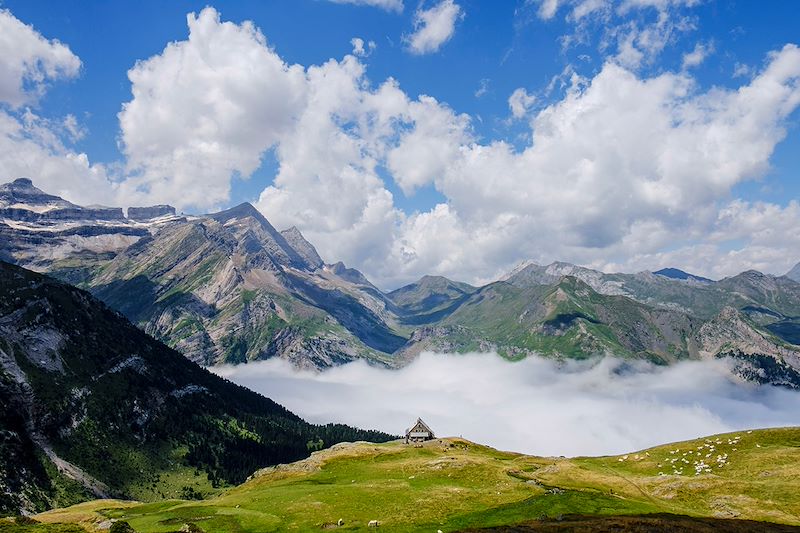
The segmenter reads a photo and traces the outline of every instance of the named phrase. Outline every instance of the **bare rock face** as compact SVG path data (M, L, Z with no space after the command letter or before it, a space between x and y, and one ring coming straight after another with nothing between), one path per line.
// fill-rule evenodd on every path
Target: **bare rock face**
M176 215L176 210L173 206L161 204L147 207L129 207L127 213L128 219L138 221L146 221L165 216L172 216Z
M65 221L94 219L106 221L125 220L121 208L98 206L81 207L56 196L50 195L35 187L29 178L19 178L10 183L0 185L0 217L16 221L32 222Z
M700 357L727 357L733 360L735 373L745 380L785 386L791 388L800 388L800 347L782 342L768 333L759 330L738 310L728 307L712 320L705 323L700 329L696 337Z
M323 267L324 263L312 244L308 242L296 227L292 226L291 228L281 231L281 235L285 238L287 243L305 260L312 269L317 269Z
M797 263L785 276L799 283L800 283L800 263Z

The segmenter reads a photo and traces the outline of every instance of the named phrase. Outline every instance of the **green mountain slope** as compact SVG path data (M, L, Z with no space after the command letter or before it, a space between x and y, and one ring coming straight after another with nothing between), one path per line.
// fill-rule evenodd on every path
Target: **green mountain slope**
M412 326L436 322L442 319L459 307L477 289L465 283L453 281L441 276L425 276L416 282L390 292L386 295L397 307L397 313L402 316L402 323Z
M531 353L578 358L607 354L669 362L690 356L687 339L700 323L684 314L666 309L652 308L625 297L604 295L595 291L587 284L574 277L566 277L554 285L533 285L521 289L506 282L498 282L480 289L441 323L444 327L425 338L427 349L433 349L442 344L463 344L465 348L477 349L488 345L511 357L523 356Z
M667 513L686 516L742 519L800 525L800 486L797 479L800 456L800 428L732 433L667 445L614 457L574 458L535 457L498 451L460 439L438 439L417 448L399 443L373 444L342 444L298 463L262 470L249 481L211 500L200 502L166 502L142 505L128 502L100 501L37 516L38 521L94 524L110 518L126 521L139 532L175 531L190 523L208 532L257 531L311 531L323 529L360 530L376 519L381 531L457 531L469 528L504 526L569 515L616 516ZM749 524L761 530L768 530L768 524Z
M359 300L343 289L351 284L333 275L323 285L321 277L249 204L220 214L163 228L151 237L138 242L95 271L81 284L109 305L119 310L149 333L202 364L240 363L277 356L283 357L302 367L324 368L359 358L382 360L405 341ZM69 270L56 263L54 274L69 278Z
M84 499L90 495L127 497L145 500L215 493L218 487L242 482L257 467L306 457L312 448L352 439L386 440L390 436L339 425L316 426L307 423L271 400L215 376L149 336L84 291L0 261L0 452L0 510L39 509Z
M554 357L585 358L604 354L668 364L679 359L730 356L740 361L740 376L800 388L800 282L750 271L715 282L673 270L658 273L608 274L566 263L523 264L501 281L479 288L437 276L425 276L416 282L385 294L360 272L341 263L327 264L295 227L279 233L257 209L246 203L219 213L190 217L171 214L143 220L124 218L119 209L98 211L69 204L52 211L64 201L37 190L29 180L0 187L5 203L31 208L0 209L0 256L46 272L88 290L150 334L202 365L234 364L279 357L302 369L323 369L360 359L393 368L405 365L424 349L454 352L495 350L513 359L538 354ZM157 206L136 211L148 216L164 212ZM737 319L720 328L733 309ZM59 217L70 215L68 227Z

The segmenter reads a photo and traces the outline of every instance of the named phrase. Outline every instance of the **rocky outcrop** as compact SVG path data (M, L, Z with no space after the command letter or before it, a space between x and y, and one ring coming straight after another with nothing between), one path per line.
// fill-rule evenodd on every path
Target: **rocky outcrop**
M712 320L702 326L695 338L701 357L731 358L734 362L734 372L746 380L786 386L792 388L800 388L800 347L782 342L777 338L755 327L744 314L733 308L728 307Z
M176 215L176 210L173 206L161 204L163 205L158 205L146 207L129 207L127 213L127 217L132 220L139 221L145 221L160 217Z
M291 228L281 231L281 235L285 238L287 243L303 258L311 269L316 269L321 268L325 264L312 244L308 242L296 227L292 226Z

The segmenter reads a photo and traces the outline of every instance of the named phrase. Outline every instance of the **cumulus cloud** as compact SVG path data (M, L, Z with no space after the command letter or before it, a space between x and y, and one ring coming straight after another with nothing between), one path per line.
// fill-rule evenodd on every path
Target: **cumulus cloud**
M79 140L86 132L75 116L70 114L58 119L49 119L41 116L26 106L35 105L46 92L49 82L76 77L80 73L81 61L68 47L57 40L44 37L32 27L15 18L9 10L0 10L0 179L4 181L20 177L32 177L39 186L75 202L95 203L108 202L114 197L115 191L107 176L105 167L91 163L87 155L69 148L68 142Z
M452 0L441 0L439 3L428 9L418 8L414 15L414 33L403 37L409 49L413 54L422 55L438 51L442 45L454 35L456 21L464 16L463 9Z
M403 0L328 0L334 3L341 4L347 4L376 7L381 8L387 11L402 12L404 7Z
M260 166L262 154L277 142L293 124L304 103L306 84L304 68L286 64L267 44L264 35L248 21L241 24L221 22L219 13L212 8L206 8L198 14L187 15L189 40L170 43L161 54L137 63L128 73L132 86L133 99L124 105L119 115L123 148L131 172L135 174L123 184L123 194L130 198L159 198L180 206L207 206L221 203L228 199L231 176L247 177Z
M493 354L448 355L425 353L401 370L385 370L356 362L318 374L292 370L288 363L278 360L212 369L225 377L268 396L312 422L341 422L400 434L420 415L439 436L460 436L501 449L540 455L599 455L624 453L670 442L741 429L794 425L800 424L800 392L734 381L724 361L687 362L668 367L658 367L642 362L627 363L609 358L598 361L558 363L534 356L512 364Z
M49 41L31 26L25 24L12 15L8 10L0 9L0 102L4 102L13 107L33 103L46 91L46 81L72 78L78 75L81 65L80 59L65 45L54 39Z
M279 170L256 204L277 227L297 226L329 261L342 260L361 269L382 287L396 286L426 274L439 274L478 283L495 279L523 259L570 261L605 270L636 270L677 264L716 278L750 268L784 273L799 258L800 242L793 237L800 218L797 206L750 203L730 199L735 185L764 176L775 146L785 137L788 122L800 103L800 50L793 44L769 54L763 67L736 88L702 89L687 69L647 76L611 57L592 77L582 77L572 69L564 71L564 96L532 109L533 95L518 89L508 101L512 116L530 118L526 146L477 138L470 117L429 96L410 97L392 77L374 85L360 57L372 47L361 39L353 39L353 54L312 66L288 65L253 24L224 22L213 8L188 16L189 36L130 69L133 97L119 113L122 145L127 158L126 173L111 182L105 169L69 147L67 141L83 134L76 118L45 119L23 109L0 111L0 172L9 177L31 176L43 187L78 202L121 204L168 202L197 209L221 207L228 201L231 180L250 175L271 150ZM398 208L393 193L409 196L424 187L433 187L444 199L428 211L406 213Z
M408 219L401 232L393 264L417 272L418 261L442 274L453 264L470 279L499 274L492 267L527 256L546 261L561 258L605 269L621 256L632 269L636 257L684 248L692 241L709 244L717 251L708 259L719 258L736 234L722 203L736 184L761 176L768 168L772 150L786 135L786 121L800 103L800 48L789 45L770 55L770 62L751 82L732 91L719 88L701 91L686 73L667 73L651 78L642 77L614 62L608 62L592 80L575 77L564 99L542 109L532 120L532 143L521 151L502 141L485 144L461 142L450 151L436 150L446 160L435 163L444 172L427 174L418 168L411 173L392 168L400 183L421 187L429 181L449 199L446 208ZM446 245L421 260L413 245L422 238L412 234L423 220L427 231L423 239L438 243L454 241L464 244L455 250ZM798 248L790 240L773 243L788 258L775 268L782 269L797 258ZM737 261L724 262L727 275L749 266L748 254L740 254ZM758 243L757 239L745 236L737 249ZM796 214L792 209L773 207L791 220ZM756 220L766 229L769 220L762 216ZM746 210L736 209L735 216L745 217ZM425 147L424 134L414 144Z
M409 103L404 115L410 127L404 130L399 137L399 142L389 151L387 164L395 180L404 192L409 196L418 187L443 176L452 162L459 157L461 147L472 140L469 116L459 115L432 97L422 95L417 101Z
M37 186L51 193L59 195L71 201L85 204L98 203L107 203L115 197L116 192L104 166L91 163L87 155L70 149L62 141L62 137L65 133L69 136L73 127L72 121L68 119L62 124L49 121L38 116L29 110L18 117L0 109L0 176L10 179L21 177L32 177Z
M524 88L517 88L510 96L508 100L508 105L513 117L518 119L523 117L527 113L529 108L532 106L536 99L535 95L528 94Z

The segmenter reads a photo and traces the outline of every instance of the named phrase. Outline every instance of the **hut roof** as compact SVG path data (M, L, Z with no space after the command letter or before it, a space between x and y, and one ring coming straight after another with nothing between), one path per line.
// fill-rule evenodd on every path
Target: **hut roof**
M420 418L417 419L417 420L410 428L406 429L406 430L405 434L408 435L412 430L418 426L421 426L423 430L428 432L432 436L434 435L433 432L429 426Z

